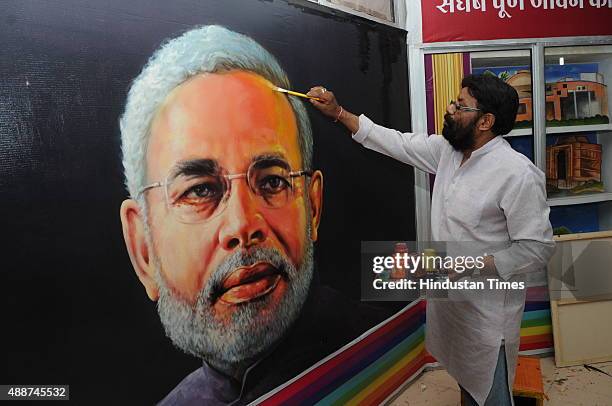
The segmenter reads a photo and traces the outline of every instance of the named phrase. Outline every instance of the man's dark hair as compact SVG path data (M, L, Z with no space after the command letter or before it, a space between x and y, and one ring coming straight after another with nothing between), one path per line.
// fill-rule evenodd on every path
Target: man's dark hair
M469 75L463 78L461 86L468 88L469 94L477 100L477 106L483 113L492 113L495 117L495 122L492 128L492 132L496 135L504 135L508 133L513 129L518 109L518 95L515 89L496 76L487 74L481 75Z

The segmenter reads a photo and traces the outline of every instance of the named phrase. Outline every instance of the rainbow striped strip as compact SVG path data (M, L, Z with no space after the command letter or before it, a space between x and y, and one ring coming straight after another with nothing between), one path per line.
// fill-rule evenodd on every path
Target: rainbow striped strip
M420 372L426 363L435 361L424 350L425 301L416 301L382 324L371 330L272 393L259 400L263 405L303 405L376 404L381 402L396 390L403 383Z
M425 367L436 365L436 361L425 349L425 301L420 300L412 303L386 322L367 332L357 339L323 360L297 377L256 401L264 405L369 405L380 404L398 391L401 386L416 378ZM552 336L550 318L550 308L547 300L529 301L530 296L540 298L542 290L547 288L528 288L528 300L522 322L520 351L529 353L546 352L552 348Z
M553 343L552 326L550 310L550 305L547 286L528 287L525 308L521 325L521 331L520 352L525 355L532 354L539 354L553 351Z

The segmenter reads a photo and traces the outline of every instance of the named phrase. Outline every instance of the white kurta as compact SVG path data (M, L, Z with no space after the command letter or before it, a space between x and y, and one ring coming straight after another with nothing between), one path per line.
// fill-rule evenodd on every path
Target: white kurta
M377 125L362 114L359 118L359 130L352 138L366 147L423 170L436 175L432 196L431 217L432 237L433 241L472 241L485 244L496 242L505 243L506 248L491 253L500 278L510 281L525 281L526 272L543 271L554 249L545 188L545 176L529 159L514 150L504 138L496 137L473 153L462 166L463 153L454 150L442 136L412 133L403 133ZM427 304L426 348L472 396L480 405L484 404L492 385L500 344L505 341L508 370L508 384L511 391L514 378L519 346L520 328L525 299L525 290L497 289L485 291L449 291L449 301L429 300Z

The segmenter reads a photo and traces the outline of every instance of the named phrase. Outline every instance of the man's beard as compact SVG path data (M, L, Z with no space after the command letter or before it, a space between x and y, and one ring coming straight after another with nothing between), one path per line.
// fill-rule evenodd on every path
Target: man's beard
M164 279L161 266L156 258L156 277L159 288L158 313L167 335L177 347L189 354L202 358L214 366L226 371L252 361L267 350L279 340L297 318L308 295L313 273L313 243L308 232L304 250L304 258L298 269L293 263L276 249L270 248L252 248L249 252L239 251L228 257L211 275L198 295L194 305L190 305L173 293ZM216 316L213 307L214 293L219 291L225 278L238 267L252 265L260 261L268 262L279 270L285 280L287 288L282 298L275 304L269 295L249 302L236 305L230 317L222 321Z
M447 113L445 116L444 125L442 134L454 149L460 151L470 150L475 144L475 138L474 133L478 117L476 117L470 122L464 126L461 126L458 121L453 120L451 115Z

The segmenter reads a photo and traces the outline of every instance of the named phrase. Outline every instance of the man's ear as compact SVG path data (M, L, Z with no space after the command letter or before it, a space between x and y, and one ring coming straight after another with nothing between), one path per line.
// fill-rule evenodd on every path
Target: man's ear
M491 130L495 123L495 117L494 115L490 113L485 113L479 120L480 124L478 125L478 129L482 131L486 131Z
M120 210L120 215L125 243L134 269L139 279L144 286L148 295L151 300L156 301L159 297L159 289L154 277L155 267L151 260L150 253L145 232L144 216L142 216L141 209L135 200L131 199L127 199L123 201Z
M309 196L311 211L311 239L315 242L318 238L318 229L321 219L323 200L323 176L320 170L316 170L311 177L309 192Z

